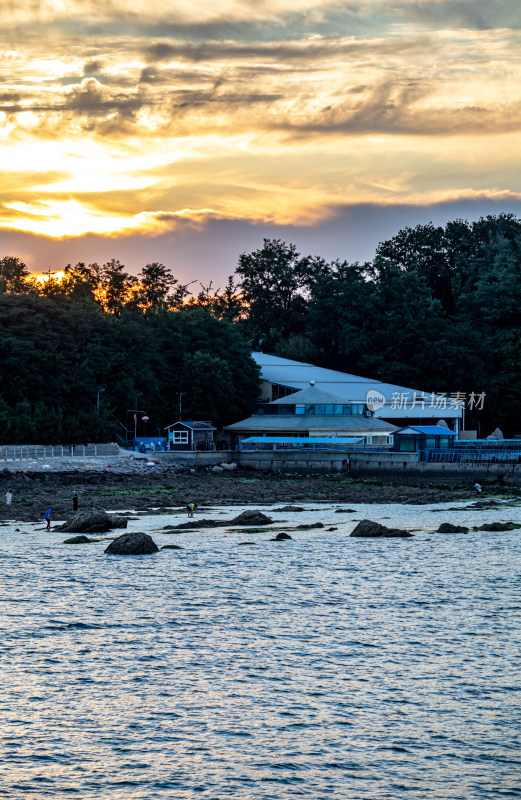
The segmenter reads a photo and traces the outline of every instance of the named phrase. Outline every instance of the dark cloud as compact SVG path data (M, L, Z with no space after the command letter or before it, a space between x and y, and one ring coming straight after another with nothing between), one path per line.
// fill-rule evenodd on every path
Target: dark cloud
M256 93L242 94L238 93L218 94L198 92L182 93L182 98L180 102L174 102L173 106L175 110L196 107L201 107L210 104L218 104L222 110L231 110L232 107L240 106L246 109L253 105L262 104L269 104L281 99L281 95Z
M234 71L229 66L218 73L171 71L158 65L149 65L133 78L121 77L130 84L122 87L113 76L114 86L90 77L67 86L58 98L55 93L7 91L0 94L0 110L12 116L28 110L42 115L42 124L56 131L70 120L86 126L86 130L115 135L134 134L167 136L243 130L280 132L289 139L333 135L359 135L368 133L414 135L441 135L514 132L521 124L521 103L517 98L499 103L493 101L446 105L440 100L434 101L438 86L433 76L428 80L413 79L403 75L403 64L395 76L382 78L372 86L356 82L342 86L339 81L325 96L328 100L321 105L315 102L319 89L308 82L302 90L298 85L298 72L288 73L284 79L263 81L264 74L251 65ZM136 113L145 107L161 109L161 118L151 130L140 130Z
M96 112L104 107L106 108L109 101L109 97L103 86L95 78L87 78L82 81L80 86L76 86L70 89L67 94L67 104L70 108L74 108L90 112Z
M498 134L517 130L521 124L521 104L518 100L498 106L463 105L446 107L442 106L426 108L423 103L432 93L435 87L427 82L386 80L371 88L358 102L348 99L335 105L330 105L307 117L294 119L289 116L283 119L273 117L265 122L274 128L298 135L322 134L327 135L380 133L378 134L432 135L477 134L487 132Z
M5 92L0 92L0 104L7 104L7 107L13 106L17 107L23 96L18 92L12 92L9 91Z
M99 60L94 59L86 62L83 68L83 73L84 77L94 77L99 76L103 69L103 63Z
M208 41L200 44L188 41L171 43L159 42L146 48L144 52L148 61L153 64L181 59L185 61L195 63L219 61L227 62L265 60L278 62L282 64L294 61L306 62L339 57L346 59L357 57L363 54L378 56L424 53L427 47L435 48L437 44L423 36L398 39L356 41L337 36L329 36L315 41L303 40L292 42L279 41L261 44L255 42L244 44L231 41Z
M15 114L29 111L42 114L65 114L69 113L92 116L103 116L112 112L129 113L134 112L150 101L141 96L138 92L131 93L113 92L93 78L88 78L72 86L68 86L57 102L49 103L40 99L32 92L27 92L23 95L16 93L5 93L0 98L0 111L10 114Z
M151 66L143 69L141 72L139 80L140 83L156 83L161 82L161 77L158 73L155 67Z

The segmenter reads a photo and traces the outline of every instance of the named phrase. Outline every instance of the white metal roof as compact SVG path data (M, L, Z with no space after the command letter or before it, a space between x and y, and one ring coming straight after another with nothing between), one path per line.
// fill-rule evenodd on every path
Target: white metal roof
M311 386L308 386L288 396L273 401L273 404L286 405L309 404L332 404L334 405L346 403L344 399L338 395L323 390L315 385Z
M383 406L374 408L375 416L390 419L410 417L426 420L453 419L462 417L462 408L449 398L416 389L366 378L280 357L272 354L253 352L252 356L261 369L261 379L273 383L298 390L307 388L312 380L317 387L338 397L344 402L367 403L369 393L381 395L384 401Z

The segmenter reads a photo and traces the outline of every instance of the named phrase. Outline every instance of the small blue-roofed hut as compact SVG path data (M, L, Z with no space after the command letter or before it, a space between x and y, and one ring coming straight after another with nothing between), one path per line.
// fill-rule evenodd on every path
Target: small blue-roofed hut
M213 435L216 428L208 421L182 421L180 420L166 427L168 435L169 450L212 450L216 448L213 439Z
M434 425L432 426L409 426L396 430L393 435L393 450L396 452L417 452L431 450L448 450L453 448L456 435L456 433L440 425Z

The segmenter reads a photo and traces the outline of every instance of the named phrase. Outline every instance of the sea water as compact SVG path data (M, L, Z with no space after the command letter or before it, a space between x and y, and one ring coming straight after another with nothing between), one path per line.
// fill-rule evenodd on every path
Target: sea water
M443 535L430 533L443 521L476 526L487 520L521 520L520 508L448 511L448 506L354 505L354 512L335 513L344 506L309 505L303 513L278 512L258 506L278 522L262 533L213 530L168 535L157 531L180 517L148 516L129 522L128 530L147 530L158 544L176 544L183 548L140 557L105 556L106 542L75 546L61 544L68 536L20 522L0 528L0 586L2 618L0 704L0 798L142 800L179 798L281 800L292 798L358 800L491 799L521 796L521 531ZM355 520L365 518L416 530L413 539L350 539ZM291 533L292 541L269 541L280 528L319 521L326 528ZM224 521L243 509L215 507L203 515Z

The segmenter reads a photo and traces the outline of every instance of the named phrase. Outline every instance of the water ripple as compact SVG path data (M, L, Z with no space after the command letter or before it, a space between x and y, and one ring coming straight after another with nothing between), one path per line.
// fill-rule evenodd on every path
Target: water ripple
M362 542L348 536L355 522L330 520L338 530L294 532L290 548L267 541L272 534L254 534L257 548L237 547L244 534L216 530L181 534L175 539L186 549L138 559L106 558L101 543L75 547L63 546L59 534L19 535L11 525L2 528L0 563L2 620L0 706L4 758L0 766L0 798L35 800L68 798L130 800L285 800L289 798L351 800L489 800L520 796L521 728L519 673L521 666L521 534L470 533L465 537L431 536L427 531L443 521L468 524L468 511L431 513L430 507L357 506L358 514L421 530L409 541ZM156 517L128 523L130 528L152 531L159 546L172 540L156 531L168 520ZM284 514L285 524L326 521L334 514L324 508L298 515ZM514 520L521 510L512 508L508 512Z

